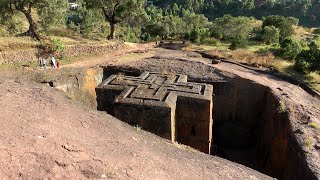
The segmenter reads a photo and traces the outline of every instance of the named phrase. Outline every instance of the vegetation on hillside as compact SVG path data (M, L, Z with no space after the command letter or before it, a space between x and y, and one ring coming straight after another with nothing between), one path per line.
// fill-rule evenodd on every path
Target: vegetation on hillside
M319 73L320 69L320 30L316 28L311 29L299 27L300 24L316 27L319 22L315 20L320 16L320 6L319 2L312 0L279 1L267 0L258 1L250 0L235 1L225 0L214 1L210 0L155 0L153 5L147 5L146 0L104 0L100 1L88 0L75 0L77 8L71 8L67 0L0 0L0 36L29 36L45 45L50 44L50 48L60 51L63 46L63 42L56 38L45 38L49 36L59 36L77 39L81 38L98 39L119 39L131 42L145 42L165 40L180 40L184 42L188 41L193 43L218 47L225 47L225 49L233 50L233 53L246 51L256 54L252 57L259 58L263 56L267 57L271 55L276 59L288 61L293 70L302 74ZM275 66L272 64L264 63L260 65Z

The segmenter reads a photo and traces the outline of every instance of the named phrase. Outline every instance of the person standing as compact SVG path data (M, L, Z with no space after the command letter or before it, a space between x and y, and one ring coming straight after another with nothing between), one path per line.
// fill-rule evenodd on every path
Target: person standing
M56 64L56 65L59 70L60 66L60 63L57 59Z
M42 66L45 70L47 67L46 62L47 64L47 62L45 58L43 58L42 61Z
M56 61L54 57L55 56L52 56L51 61L52 68L56 68Z
M39 54L38 59L38 63L40 67L43 67L43 59Z

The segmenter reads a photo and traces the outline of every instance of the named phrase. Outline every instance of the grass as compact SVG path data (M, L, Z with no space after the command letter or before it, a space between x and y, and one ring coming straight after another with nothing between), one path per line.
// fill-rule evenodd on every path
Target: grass
M314 122L310 122L308 125L313 128L315 129L319 129L320 127L318 123Z
M305 143L306 147L310 150L312 149L314 143L312 138L308 136L307 138L306 136Z
M9 51L21 50L28 49L36 47L39 43L28 37L0 37L0 52Z
M36 48L36 46L40 44L39 42L34 40L29 37L0 37L0 52L11 51L21 50L28 49ZM66 46L79 45L109 45L115 42L108 41L105 39L88 39L77 37L76 36L72 37L54 36L55 35L51 36L48 36L43 39L44 42L49 42L50 39L57 38L61 40Z
M13 52L13 51L26 50L34 50L41 43L39 42L34 40L29 37L0 37L0 53ZM48 36L43 39L44 42L49 42L49 40L55 38L59 38L65 45L67 47L79 45L102 46L112 45L114 43L118 43L116 42L111 42L104 39L92 39L63 37L57 36ZM0 68L15 68L25 66L33 67L37 67L37 60L31 60L31 62L21 62L15 63L17 62L11 63L0 63ZM97 55L86 55L88 56L82 55L80 55L76 57L65 57L60 60L61 65L64 65L87 59L89 57L91 58ZM103 52L100 53L103 54Z
M300 26L293 26L295 34L294 35L296 38L301 39L305 39L310 33L308 29L304 27Z
M5 64L0 64L0 69L13 69L17 68L26 67L34 68L38 67L38 65L37 61L32 61L28 62L20 62Z
M192 152L199 152L199 151L191 147L180 143L175 141L176 142L173 142L174 145L179 148L185 150Z
M137 130L138 131L139 131L143 128L138 124L132 127Z
M294 68L294 61L282 60L283 59L278 59L273 63L273 67L279 71L291 77L293 77L302 81L309 84L310 86L319 92L320 92L320 74L316 72L305 73L297 72Z
M287 112L287 108L284 102L283 101L279 101L279 104L277 108L277 113L280 114L285 114Z

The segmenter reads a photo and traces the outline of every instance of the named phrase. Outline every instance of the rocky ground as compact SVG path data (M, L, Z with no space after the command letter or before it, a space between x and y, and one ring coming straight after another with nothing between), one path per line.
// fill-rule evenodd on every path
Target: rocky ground
M71 68L95 67L104 65L123 66L165 72L186 73L193 77L199 77L203 80L222 77L231 78L236 75L270 87L280 97L291 107L292 126L308 160L315 173L319 172L319 130L309 125L310 121L320 124L320 100L311 96L299 87L278 79L234 65L223 63L212 65L210 60L202 58L198 53L177 51L154 48L150 44L139 46L133 45L123 53L119 52L85 60L64 66L58 71L50 70L46 71L30 69L16 70L3 70L0 74L0 127L0 177L7 179L30 179L39 178L70 179L83 179L88 178L107 179L268 179L270 178L256 171L220 158L200 153L178 144L174 144L137 128L132 127L103 112L98 112L92 109L66 97L64 93L47 85L33 82L35 73L52 73L59 77L62 73L55 73L67 71ZM312 138L312 146L305 146L306 137Z
M153 56L145 58L137 58L130 61L118 61L106 64L106 66L117 66L126 69L134 68L135 69L168 73L178 73L187 74L194 80L204 82L208 79L215 79L215 80L232 78L234 76L238 76L242 78L250 80L257 83L271 88L272 92L285 104L285 108L289 111L290 125L294 135L294 137L298 142L302 151L303 156L307 159L308 166L319 179L320 175L320 118L320 99L309 94L299 86L290 83L267 74L257 72L234 64L226 63L212 64L211 60L201 57L198 53L172 50L158 48L152 50Z
M215 157L189 150L180 145L175 145L161 138L128 125L104 113L89 109L67 98L59 91L44 85L16 80L10 80L3 78L0 84L0 157L0 175L2 179L36 179L40 178L61 179L83 179L87 178L108 179L269 179L268 177L246 167Z

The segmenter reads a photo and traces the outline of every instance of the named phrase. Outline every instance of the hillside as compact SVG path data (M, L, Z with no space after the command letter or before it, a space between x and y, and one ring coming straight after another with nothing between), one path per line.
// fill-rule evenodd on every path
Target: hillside
M82 179L86 178L103 179L200 179L271 179L266 176L246 167L219 158L188 150L181 145L171 143L151 134L128 125L105 113L92 110L69 100L61 93L49 87L30 82L16 81L1 78L0 85L0 119L1 123L0 140L1 144L0 151L0 176L4 179L32 179L36 178L71 179Z

